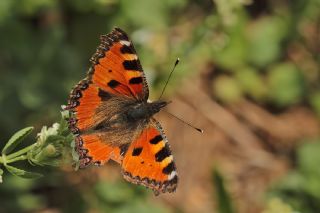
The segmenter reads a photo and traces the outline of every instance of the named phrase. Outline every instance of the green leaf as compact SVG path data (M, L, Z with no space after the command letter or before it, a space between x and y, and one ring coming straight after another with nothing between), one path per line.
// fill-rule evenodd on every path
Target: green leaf
M287 62L289 63L284 63L278 64L272 67L271 68L268 73L269 95L273 102L277 104L278 106L283 107L289 106L297 103L302 100L305 93L305 81L301 71L293 63Z
M60 135L66 136L66 135L70 134L70 131L68 127L69 126L67 120L69 117L69 112L65 111L62 111L61 114L61 120L59 124L58 133Z
M216 170L213 173L213 181L215 185L216 194L218 205L218 212L221 213L232 213L236 212L233 210L232 202L230 196L227 191L224 185L224 181L223 178L220 173Z
M169 10L166 10L166 5L159 1L138 0L134 1L128 0L122 0L120 4L121 9L125 15L122 20L132 20L132 24L134 24L138 26L143 26L147 28L148 28L152 27L153 29L158 28L164 28L168 20L168 14Z
M298 155L298 161L299 169L305 174L313 175L314 176L318 178L320 178L320 154L319 156L320 148L320 140L318 139L308 139L310 140L306 140L305 144L299 148L297 155ZM319 194L320 196L320 192L319 190Z
M27 127L23 129L22 129L14 134L9 140L4 147L2 151L2 154L7 154L11 152L24 138L30 134L33 129L33 127Z
M5 166L8 171L9 172L13 175L24 178L39 178L43 176L42 174L31 172L26 171L12 166L6 165Z
M310 104L313 109L317 114L319 117L320 115L320 91L318 91L314 92L316 93L310 94L309 101Z
M268 91L267 86L261 75L254 69L250 67L246 67L242 68L239 68L235 73L235 77L244 92L252 97L256 100L258 101L262 101L266 99L267 93Z
M124 202L129 202L133 199L134 195L134 191L132 191L132 188L128 187L128 185L122 182L115 182L111 183L103 181L101 181L96 184L94 189L98 197L105 202L108 202L114 204L120 204Z
M264 67L273 62L277 60L281 56L283 50L281 48L281 43L287 35L288 31L286 22L283 17L271 16L264 16L250 23L250 27L247 28L247 39L249 43L246 47L248 51L249 61L253 64L259 67Z
M241 99L243 94L241 88L238 81L235 79L226 75L222 75L218 77L217 77L213 83L212 84L213 93L222 101L226 103L234 103L240 100Z
M285 213L291 213L295 212L291 206L285 202L280 198L276 197L274 197L268 201L266 209L262 212L265 213L280 213L278 212Z

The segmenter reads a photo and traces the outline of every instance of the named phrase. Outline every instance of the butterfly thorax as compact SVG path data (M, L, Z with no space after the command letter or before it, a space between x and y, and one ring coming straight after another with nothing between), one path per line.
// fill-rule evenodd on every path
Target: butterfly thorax
M143 120L151 118L154 114L158 113L161 109L161 108L165 107L168 103L164 101L157 101L153 102L145 102L139 103L133 106L127 111L127 115L128 121L134 122L136 121Z
M136 137L140 135L142 131L149 123L153 115L159 112L161 108L165 107L168 103L164 101L157 101L153 102L130 100L125 101L114 98L112 102L109 98L109 104L103 103L96 114L95 120L98 121L96 125L89 129L83 132L91 135L93 131L97 133L99 132L100 137L102 137L109 141L110 144L116 145L127 144L132 142Z

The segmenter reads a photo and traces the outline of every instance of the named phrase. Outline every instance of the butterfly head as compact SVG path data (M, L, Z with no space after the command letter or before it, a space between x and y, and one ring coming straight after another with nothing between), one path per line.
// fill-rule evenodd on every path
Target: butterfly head
M149 110L151 115L158 113L161 109L168 105L171 102L161 101L157 101L149 103L148 102L149 106Z
M168 102L162 101L156 101L154 102L149 102L145 103L143 102L137 103L131 106L128 110L126 114L128 121L132 121L137 122L135 121L150 119L153 115L157 113L164 107L168 104Z

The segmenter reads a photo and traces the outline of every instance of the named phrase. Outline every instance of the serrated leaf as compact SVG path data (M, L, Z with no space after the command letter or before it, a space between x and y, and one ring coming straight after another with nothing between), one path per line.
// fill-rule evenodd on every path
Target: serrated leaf
M20 130L13 135L9 140L4 147L2 151L2 154L7 154L11 152L24 138L30 134L33 129L33 127L27 127L25 128Z
M8 171L9 172L13 175L24 178L39 178L43 176L42 174L37 173L33 172L29 172L12 166L6 165L5 166Z

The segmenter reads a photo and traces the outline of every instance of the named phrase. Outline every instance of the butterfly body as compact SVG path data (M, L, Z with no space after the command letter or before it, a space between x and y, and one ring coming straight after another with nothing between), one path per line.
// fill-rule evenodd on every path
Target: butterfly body
M127 114L126 114L128 122L138 122L142 120L149 120L154 114L158 113L161 109L167 105L167 102L162 101L158 101L156 102L152 102L150 103L146 102L138 103L128 110Z
M121 165L124 178L133 183L143 185L152 189L156 194L175 191L178 180L176 169L167 139L159 122L152 117L169 103L162 101L148 102L149 93L147 83L133 45L126 34L120 28L115 28L110 34L101 36L101 43L91 59L92 64L87 77L72 89L67 108L72 113L69 122L69 127L75 136L76 150L79 156L80 168L84 168L91 164L101 165L112 159Z

